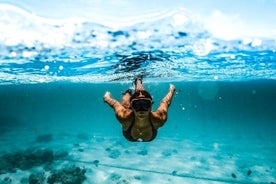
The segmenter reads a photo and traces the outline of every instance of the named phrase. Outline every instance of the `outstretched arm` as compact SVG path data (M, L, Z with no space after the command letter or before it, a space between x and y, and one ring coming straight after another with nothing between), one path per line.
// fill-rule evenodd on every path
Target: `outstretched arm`
M122 120L125 119L129 118L130 115L132 111L123 106L123 104L122 104L116 100L112 98L110 92L107 91L104 96L103 99L104 97L104 102L105 102L110 105L109 106L113 108L117 117L120 121L124 121Z
M129 127L131 122L132 122L131 117L132 110L127 109L121 104L116 100L111 97L110 92L106 92L103 98L104 98L104 102L105 102L111 106L114 110L117 118L123 126L125 130Z
M152 113L154 121L153 122L153 123L156 128L160 127L164 124L167 119L167 114L168 108L170 105L175 92L175 86L171 84L170 85L169 91L166 95L162 100L157 110L158 111L156 111Z
M112 98L110 92L107 91L104 96L103 99L104 97L104 103L105 101L108 105L109 103L109 106L113 108L116 114L123 109L125 108L116 100Z
M168 107L170 106L173 96L175 92L175 86L171 84L170 85L169 92L167 94L162 100L158 109L162 110L162 109L167 111Z

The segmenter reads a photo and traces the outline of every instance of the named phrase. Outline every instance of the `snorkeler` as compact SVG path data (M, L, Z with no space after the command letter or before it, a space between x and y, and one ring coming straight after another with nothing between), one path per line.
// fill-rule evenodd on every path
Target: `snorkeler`
M104 96L104 101L110 105L114 110L117 118L122 125L123 130L123 134L127 140L132 141L148 142L153 140L156 137L158 128L164 125L167 119L167 112L172 100L175 90L175 86L171 84L169 90L167 94L162 100L157 110L155 111L151 111L152 105L153 103L151 95L144 89L141 79L136 79L134 83L135 85L135 91L132 95L132 91L129 89L123 94L121 103L111 97L110 92L106 92Z

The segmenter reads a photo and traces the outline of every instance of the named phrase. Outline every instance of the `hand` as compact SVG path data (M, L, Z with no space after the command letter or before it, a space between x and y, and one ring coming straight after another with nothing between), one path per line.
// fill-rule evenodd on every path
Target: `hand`
M104 95L103 97L105 102L107 101L107 98L108 100L111 96L110 92L108 90Z
M170 84L170 88L168 89L172 92L175 92L175 86L172 84Z

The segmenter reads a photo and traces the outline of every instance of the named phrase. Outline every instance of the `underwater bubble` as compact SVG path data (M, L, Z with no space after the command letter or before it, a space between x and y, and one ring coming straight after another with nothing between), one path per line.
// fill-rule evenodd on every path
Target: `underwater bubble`
M49 70L50 69L49 65L45 65L44 68L45 70Z
M59 67L59 70L63 70L64 68L61 64Z

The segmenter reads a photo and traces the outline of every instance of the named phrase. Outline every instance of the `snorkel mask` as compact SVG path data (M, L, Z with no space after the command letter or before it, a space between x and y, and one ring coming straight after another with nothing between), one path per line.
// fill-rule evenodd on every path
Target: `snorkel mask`
M153 104L151 95L146 91L144 90L139 90L141 91L136 91L131 97L130 101L132 109L133 109L138 112L139 111L147 111L151 108L152 104Z
M152 102L153 101L149 98L136 98L138 99L133 99L131 102L131 106L134 110L138 112L139 111L147 111L151 108Z

